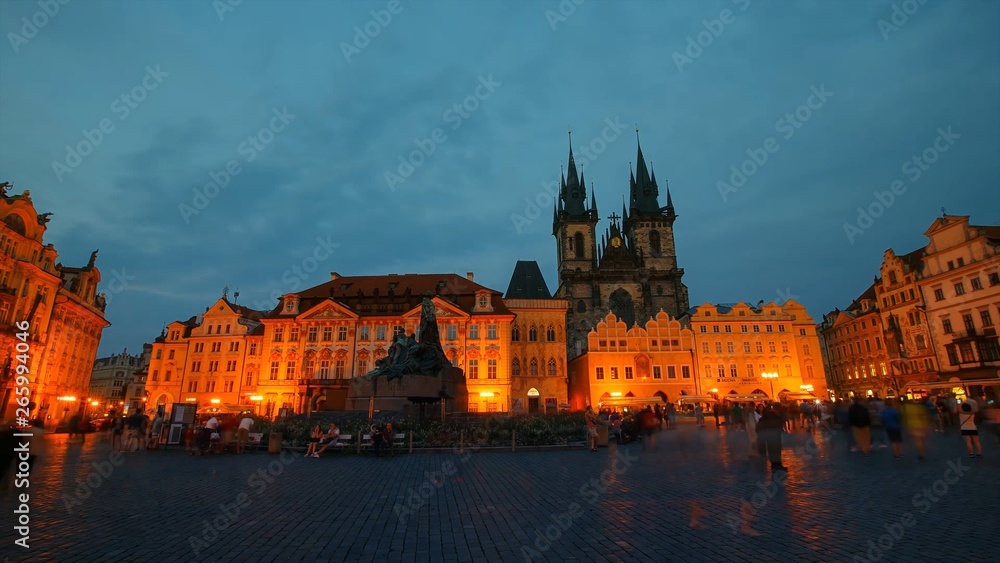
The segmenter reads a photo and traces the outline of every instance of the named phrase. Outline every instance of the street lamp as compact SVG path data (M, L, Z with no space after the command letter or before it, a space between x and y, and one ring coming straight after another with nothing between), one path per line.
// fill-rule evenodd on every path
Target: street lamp
M761 377L769 381L771 393L771 400L774 401L773 380L778 378L779 374L776 372L762 372Z

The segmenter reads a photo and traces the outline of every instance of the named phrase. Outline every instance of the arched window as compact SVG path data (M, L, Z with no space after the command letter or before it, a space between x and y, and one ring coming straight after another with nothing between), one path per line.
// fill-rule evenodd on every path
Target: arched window
M531 326L529 330L529 337L528 341L531 342L535 342L539 339L538 338L537 330L535 326Z
M554 342L556 339L556 335L554 327L551 325L549 325L546 332L546 338L548 342Z
M651 255L656 257L660 256L661 252L661 242L660 235L657 230L652 230L649 234L649 239Z
M537 358L532 358L529 365L529 376L538 376L539 372L538 373L539 367Z
M521 366L519 358L513 358L511 365L511 376L517 376L521 375Z
M512 342L516 342L520 341L520 333L519 329L517 325L512 325L511 332L511 340Z
M584 238L582 233L578 232L574 236L574 248L575 256L578 260L584 258Z
M26 229L24 221L22 217L15 213L9 213L4 219L4 223L16 233L22 236L26 236Z
M547 375L553 377L557 375L557 366L556 361L553 357L547 362Z

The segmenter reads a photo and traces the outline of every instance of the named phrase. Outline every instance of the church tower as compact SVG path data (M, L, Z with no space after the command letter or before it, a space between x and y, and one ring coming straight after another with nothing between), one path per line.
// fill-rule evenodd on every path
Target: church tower
M553 220L553 234L557 240L557 262L560 284L572 273L591 273L597 267L597 243L595 234L598 218L595 197L591 194L591 207L587 208L587 197L584 177L578 171L570 143L569 159L567 172L561 176L559 197L556 199Z
M666 205L661 207L659 201L660 194L655 174L647 165L638 138L637 130L637 167L634 175L630 170L630 209L623 226L630 245L642 252L645 269L649 271L645 305L653 315L661 309L676 319L689 308L687 287L682 283L683 270L678 268L673 229L674 222L677 217L668 185L666 189Z

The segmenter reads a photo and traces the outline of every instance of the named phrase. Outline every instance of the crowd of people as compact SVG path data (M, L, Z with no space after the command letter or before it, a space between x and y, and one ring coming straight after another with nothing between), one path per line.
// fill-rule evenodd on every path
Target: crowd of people
M979 433L984 417L983 400L945 396L915 398L911 400L883 399L876 396L871 398L858 397L851 400L780 402L756 401L724 401L714 403L709 409L717 427L747 432L751 457L766 457L775 471L788 471L781 461L782 435L800 430L838 432L846 436L849 450L867 456L874 449L891 449L895 459L902 459L904 437L916 447L919 459L926 459L926 436L928 432L944 432L958 430L964 441L970 458L983 458ZM632 410L601 409L598 413L588 406L585 419L588 431L590 450L597 451L598 426L605 425L609 430L609 438L621 443L640 440L644 448L653 448L656 431L670 429L676 426L678 413L676 406L669 403ZM705 408L700 404L694 404L689 413L699 427L706 427ZM1000 441L1000 424L993 427Z

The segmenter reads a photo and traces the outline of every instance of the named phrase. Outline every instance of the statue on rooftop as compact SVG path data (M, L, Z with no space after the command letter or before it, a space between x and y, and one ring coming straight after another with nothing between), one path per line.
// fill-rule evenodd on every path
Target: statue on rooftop
M13 188L13 184L10 182L4 182L0 184L0 196L4 197L8 197L8 192Z

